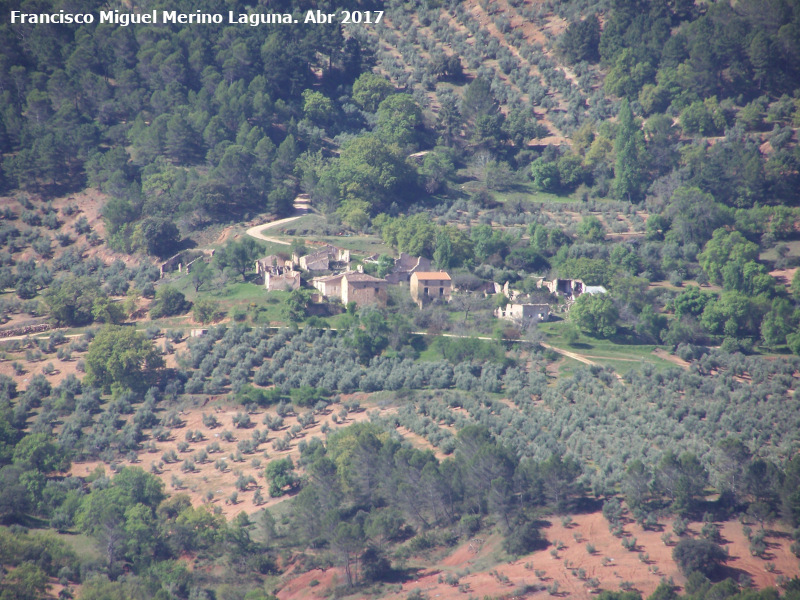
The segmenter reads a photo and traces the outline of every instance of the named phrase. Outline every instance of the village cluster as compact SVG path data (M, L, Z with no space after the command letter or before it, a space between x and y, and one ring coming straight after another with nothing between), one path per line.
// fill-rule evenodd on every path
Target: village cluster
M349 250L326 244L303 256L293 252L290 259L277 255L270 255L255 261L256 274L262 278L267 291L288 291L300 289L303 278L300 273L309 275L308 283L317 291L312 301L339 300L345 305L354 302L357 307L372 305L385 306L388 285L408 285L411 298L420 308L434 301L450 302L454 291L458 292L449 273L442 271L433 271L431 260L421 256L416 257L402 252L383 279L364 273L361 263L351 270L351 254ZM477 291L486 295L503 293L510 302L495 309L495 317L520 324L549 320L553 308L551 303L529 302L530 296L510 288L508 283L490 282ZM541 277L537 282L537 287L549 291L555 303L559 297L565 298L565 310L581 295L607 293L603 286L588 286L580 279L555 279L550 282ZM378 255L363 258L363 263L377 263Z

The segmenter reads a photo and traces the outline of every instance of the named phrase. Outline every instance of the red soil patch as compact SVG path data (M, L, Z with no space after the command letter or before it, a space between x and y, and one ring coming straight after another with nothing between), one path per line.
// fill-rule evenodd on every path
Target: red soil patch
M268 428L261 423L266 413L275 418L275 411L262 411L250 415L253 427L238 429L233 426L233 417L244 408L237 406L218 407L207 404L203 407L179 411L179 417L185 423L180 427L172 429L172 438L164 442L155 441L155 451L140 450L135 464L128 460L117 461L122 466L138 466L149 471L152 464L158 464L166 451L174 450L178 456L178 462L164 464L162 472L158 474L168 492L188 494L194 507L205 503L208 492L213 494L212 505L219 506L226 518L230 519L243 511L250 514L283 501L287 497L269 498L264 472L268 463L275 459L289 457L297 464L299 457L298 443L303 439L324 438L321 429L326 422L332 432L357 422L368 420L368 411L350 412L345 420L338 418L338 424L333 422L333 416L338 413L339 405L333 405L324 413L316 415L316 423L300 432L297 437L291 440L289 449L284 451L275 450L272 445L274 439L283 438L291 427L299 423L296 415L285 416L283 427L278 431L268 431L266 443L261 443L253 454L243 454L243 462L234 462L229 455L236 454L238 442L242 440L252 440L254 430L264 431ZM213 442L219 443L220 451L208 454L207 462L201 464L195 460L195 471L184 473L181 468L185 459L192 459L195 453L205 449ZM106 468L106 463L96 460L72 464L70 475L86 477L98 467ZM423 438L402 428L399 433L417 447L433 450L441 460L445 456ZM227 501L236 488L236 482L240 475L253 476L257 482L244 491L238 491L237 504ZM189 442L189 449L183 453L178 450L178 444L185 440L186 431L203 432L203 441ZM203 425L202 418L203 413L216 416L221 426L211 429ZM357 400L363 403L369 397L362 394L342 395L342 401ZM256 489L260 489L265 502L258 507L253 500ZM214 467L214 463L222 457L229 467L223 472ZM220 435L223 431L231 431L234 437L230 442L223 441ZM370 411L376 410L382 415L392 414L396 408L383 409L370 407ZM179 488L173 487L173 476L182 481ZM167 357L169 363L174 361L174 354ZM258 467L253 464L254 458L258 461ZM149 446L148 438L144 443Z
M80 379L84 374L77 371L77 361L84 355L73 351L71 360L67 361L59 360L55 354L43 354L42 360L34 362L24 360L25 350L8 355L10 359L0 361L0 373L9 377L15 381L19 390L26 389L32 377L37 374L44 374L42 370L48 363L52 363L55 370L52 374L45 376L50 384L55 387L59 384L70 374L74 374ZM16 361L22 363L25 369L24 374L16 375L11 363Z
M213 243L215 245L221 245L227 241L235 234L235 229L232 225L223 229Z
M622 582L629 582L646 597L654 591L663 577L672 577L678 586L686 583L671 556L673 548L664 545L659 531L645 531L636 524L626 524L625 531L637 539L637 550L629 551L622 547L621 541L612 535L601 513L574 516L574 524L565 528L557 517L543 532L551 543L558 539L565 545L556 558L549 554L554 545L509 563L491 563L499 544L499 536L493 535L479 551L470 550L470 542L463 543L446 558L422 572L416 580L403 584L401 591L386 597L399 600L406 597L411 590L419 588L431 598L454 599L465 597L458 587L439 582L439 576L451 574L459 576L459 584L469 586L468 594L479 597L493 597L510 596L523 585L542 584L549 586L557 581L560 592L574 598L591 598L593 594L572 570L584 569L586 578L598 578L602 590L618 590ZM797 561L789 549L790 536L779 532L770 532L768 556L765 560L750 556L740 522L733 521L721 524L720 531L732 557L728 564L729 568L748 573L757 588L775 586L778 575L791 577L800 573ZM690 530L696 535L702 527L702 523L691 523ZM766 570L767 561L775 563L775 571L771 573ZM595 553L590 555L585 547L588 542L595 546ZM640 552L649 556L645 564L639 557ZM482 571L473 571L480 560ZM671 523L665 523L665 531L671 531ZM545 571L540 579L534 571ZM602 565L605 557L608 566Z
M277 595L280 600L303 600L315 598L327 598L330 594L330 589L346 582L346 577L342 568L331 568L325 570L319 569L315 569L299 575L290 578L285 586L279 591ZM316 580L318 583L312 586L311 582Z
M459 546L456 550L440 562L441 565L451 567L464 567L474 563L476 558L480 555L484 554L487 549L483 538L473 538L472 540Z

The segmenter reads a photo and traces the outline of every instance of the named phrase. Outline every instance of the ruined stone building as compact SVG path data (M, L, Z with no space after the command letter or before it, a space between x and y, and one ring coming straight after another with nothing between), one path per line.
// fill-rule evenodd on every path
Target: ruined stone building
M321 248L303 256L292 255L292 260L299 265L301 269L308 271L321 271L343 269L348 268L350 261L350 251L330 245L326 245Z
M274 274L269 271L265 272L265 289L268 291L291 291L299 289L301 284L301 279L299 271L281 269L280 271Z
M257 275L262 276L268 271L277 274L277 268L294 270L295 263L291 260L287 260L277 255L270 255L255 261L255 270Z
M214 249L200 249L198 250L188 250L180 252L167 259L159 265L160 278L164 278L167 273L174 271L189 273L193 264L200 260L206 260L206 258L213 258L214 254Z
M551 293L564 296L573 300L585 293L592 294L598 294L607 293L607 289L602 286L587 286L581 279L561 279L557 278L552 281L542 281L537 284L540 287L546 287Z
M294 262L290 260L286 260L276 255L271 255L255 261L256 274L264 276L264 286L267 291L290 291L299 289L301 282L300 273L294 269Z

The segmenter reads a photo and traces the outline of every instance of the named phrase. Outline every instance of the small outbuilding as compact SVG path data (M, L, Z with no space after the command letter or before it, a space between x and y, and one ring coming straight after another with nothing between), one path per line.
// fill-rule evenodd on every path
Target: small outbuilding
M550 305L546 304L518 304L510 303L503 307L498 307L495 311L495 316L501 319L512 321L518 323L526 323L547 321L550 316Z

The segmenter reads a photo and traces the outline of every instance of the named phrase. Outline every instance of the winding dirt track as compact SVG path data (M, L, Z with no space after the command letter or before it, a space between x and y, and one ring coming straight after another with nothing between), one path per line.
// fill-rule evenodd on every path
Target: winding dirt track
M598 364L582 355L555 347L541 341L541 346L552 350L560 354L568 357L585 364L593 366Z
M281 245L289 246L290 242L263 235L262 231L295 221L306 214L309 209L309 198L305 195L300 195L294 201L294 208L296 215L253 227L246 230L246 234L254 238L265 241Z
M271 228L294 221L300 218L303 215L286 218L260 225L247 229L246 234L257 239L282 245L289 246L291 243L273 237L269 237L262 234L264 230Z

